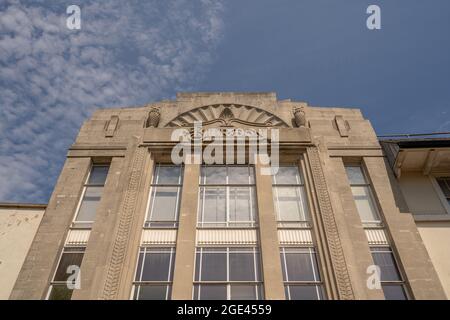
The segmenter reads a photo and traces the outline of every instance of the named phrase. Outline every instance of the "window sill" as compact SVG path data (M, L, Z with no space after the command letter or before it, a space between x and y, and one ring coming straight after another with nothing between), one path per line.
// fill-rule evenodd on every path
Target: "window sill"
M254 230L258 229L258 228L257 224L256 226L199 226L199 225L195 228L199 229L216 230L233 230L237 229L242 230L240 229L249 230Z
M144 225L143 230L177 230L178 228L178 226L145 226Z
M450 214L413 214L414 220L418 222L422 222L426 221L430 222L441 221L450 221Z

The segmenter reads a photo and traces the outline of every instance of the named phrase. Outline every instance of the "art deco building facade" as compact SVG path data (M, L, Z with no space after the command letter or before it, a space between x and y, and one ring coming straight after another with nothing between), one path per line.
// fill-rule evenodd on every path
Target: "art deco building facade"
M306 299L447 299L443 287L449 285L438 274L417 227L412 213L398 204L403 197L372 127L358 109L313 107L301 102L278 101L274 93L181 93L175 100L153 103L143 107L99 110L83 125L75 142L68 151L67 158L12 292L10 299ZM171 155L178 142L171 135L179 129L195 136L194 124L202 121L203 130L213 128L230 135L234 144L223 149L223 154L235 162L224 164L193 161L193 157L185 157L185 163L174 164ZM260 134L264 130L269 133L267 153L271 157L279 153L279 171L274 175L267 175L268 164L253 160L251 142L238 140L239 132ZM67 280L79 271L80 286L68 287ZM211 147L205 140L199 145L202 152ZM376 280L377 270L381 270L380 287ZM245 155L238 161L239 150ZM277 149L272 147L278 137Z

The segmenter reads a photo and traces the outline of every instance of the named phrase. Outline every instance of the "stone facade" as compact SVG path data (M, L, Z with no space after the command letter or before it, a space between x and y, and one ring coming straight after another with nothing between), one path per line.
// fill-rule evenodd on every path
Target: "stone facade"
M397 202L395 186L391 187L391 173L374 130L358 109L314 107L303 102L279 101L274 93L179 93L175 101L163 101L140 107L97 110L83 125L75 142L70 149L46 211L11 295L10 299L46 299L61 253L75 231L72 223L83 193L83 187L92 164L109 163L109 170L93 224L85 233L89 238L76 244L86 247L81 265L81 288L73 291L72 299L131 299L133 292L133 281L140 248L147 236L154 240L160 233L167 237L154 243L172 243L176 248L171 299L191 299L193 295L195 252L201 233L253 234L256 242L261 251L264 294L265 299L285 299L280 251L282 231L277 224L273 199L271 177L259 173L264 165L257 163L255 184L259 226L250 230L205 230L197 228L200 164L186 163L184 168L178 226L174 231L143 228L148 205L154 167L155 163L171 163L170 154L176 143L170 137L176 129L192 129L194 122L201 121L206 128L261 128L278 130L280 163L294 163L303 172L308 203L312 224L311 229L321 268L322 280L327 299L384 299L383 289L367 287L368 267L374 265L366 229L359 217L345 169L345 164L358 162L367 172L382 219L383 227L404 279L404 284L410 298L421 299L445 299L444 291L410 212L402 210ZM238 243L238 239L228 239L223 243ZM169 233L177 236L170 241Z
M7 300L10 295L32 242L45 210L45 205L27 204L0 203L0 300Z

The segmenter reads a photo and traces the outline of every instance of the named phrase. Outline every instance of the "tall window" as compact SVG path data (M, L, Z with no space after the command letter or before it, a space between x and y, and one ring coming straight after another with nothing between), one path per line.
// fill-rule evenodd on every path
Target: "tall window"
M380 279L382 287L386 300L407 300L407 296L404 284L404 281L398 268L392 251L390 247L371 247L371 251L374 263L380 267Z
M171 297L171 293L175 255L175 248L156 248L144 247L140 249L140 252L135 277L133 298L137 300L169 300Z
M183 177L183 167L181 166L156 164L151 189L150 201L147 215L147 219L145 223L145 227L176 227L178 223L179 210Z
M349 165L345 167L348 178L359 215L363 224L380 224L381 222L380 217L370 184L364 173L362 168L358 165Z
M109 165L93 165L87 180L84 186L82 198L74 221L73 223L73 227L84 228L90 228L95 219L97 208L101 198L103 192L104 186L109 169Z
M194 300L256 300L263 299L263 288L261 276L260 259L259 251L255 247L228 248L224 247L212 248L197 248L195 265Z
M345 168L359 215L364 227L367 228L383 229L382 222L370 183L364 171L360 165L347 165ZM370 248L375 265L380 266L380 279L386 300L406 300L407 296L405 286L405 282L402 277L397 266L394 255L390 247L386 246L384 247L379 246Z
M198 225L201 227L251 227L256 225L257 218L257 214L255 194L255 185L254 170L253 166L209 166L205 165L201 167L200 186L200 195L198 219Z
M272 176L273 194L275 208L279 229L294 228L299 229L303 229L304 235L308 234L312 237L311 222L304 177L299 169L298 165L280 166L277 174ZM302 247L284 247L280 248L280 253L285 291L286 300L321 300L325 298L324 292L318 265L317 256L313 243L308 246Z
M324 294L315 249L311 247L296 247L283 247L280 252L282 265L283 277L285 288L286 299L291 300L320 300L324 299Z
M436 179L450 207L450 177L441 177Z
M300 227L304 226L308 226L309 214L305 189L304 180L297 166L281 166L278 171L277 174L272 176L273 184L273 194L277 218L279 226L296 226Z
M58 266L52 280L48 297L49 300L70 300L72 295L76 277L78 271L81 265L85 249L84 247L65 247L59 261Z

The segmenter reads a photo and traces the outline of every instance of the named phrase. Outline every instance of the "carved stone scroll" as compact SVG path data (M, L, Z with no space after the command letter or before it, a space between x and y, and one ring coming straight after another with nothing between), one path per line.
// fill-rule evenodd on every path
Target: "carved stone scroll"
M104 286L102 296L103 299L108 300L116 299L125 257L126 254L128 241L132 225L132 219L135 211L139 188L145 156L146 148L138 148L132 161L131 173L122 204L120 208L119 224L114 239L113 250L109 262Z
M315 186L320 213L320 215L324 228L335 278L340 300L354 300L354 295L346 263L337 227L325 178L322 168L318 151L316 147L310 147L306 149L309 158L313 181Z

